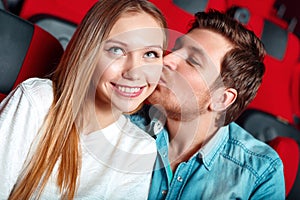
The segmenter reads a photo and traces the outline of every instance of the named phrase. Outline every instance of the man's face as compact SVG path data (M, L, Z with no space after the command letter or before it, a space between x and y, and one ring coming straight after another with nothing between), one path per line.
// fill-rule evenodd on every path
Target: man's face
M164 66L163 73L159 85L149 99L150 104L159 104L164 108L168 115L168 117L180 120L187 120L192 119L199 115L207 112L212 101L211 97L210 88L220 74L220 66L222 59L226 52L232 48L229 42L222 36L209 30L199 29L194 29L193 31L177 39L172 52L164 57Z

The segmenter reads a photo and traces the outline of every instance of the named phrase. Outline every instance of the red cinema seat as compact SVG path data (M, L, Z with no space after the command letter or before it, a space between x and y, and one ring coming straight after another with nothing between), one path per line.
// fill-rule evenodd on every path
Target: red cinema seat
M256 97L248 107L258 109L276 116L289 123L295 125L293 117L291 94L291 82L294 69L298 62L300 49L299 38L291 32L274 23L268 19L264 18L267 14L262 13L259 11L254 10L253 6L243 7L232 7L226 11L238 20L245 24L246 27L254 31L255 34L261 39L265 46L267 53L265 60L266 70L261 87L260 87Z
M294 71L297 65L299 56L300 48L299 39L295 35L268 21L265 21L264 29L261 38L267 50L267 55L264 62L266 66L266 72L261 86L254 100L249 106L251 108L257 108L281 118L291 124L295 125L293 109L293 104L291 96L293 96L293 92L291 88L291 84Z
M165 16L167 21L168 27L170 29L169 40L169 48L172 48L176 39L182 34L184 34L188 31L190 22L194 19L194 14L200 11L204 11L210 8L213 8L218 10L225 11L226 9L226 0L199 0L195 1L177 0L148 0L157 6L162 12Z
M180 36L188 31L190 21L194 18L193 14L190 13L182 9L173 3L172 0L149 0L154 4L161 10L165 17L166 18L169 30L169 45L168 50L172 49L176 39Z
M64 48L65 48L73 34L78 24L79 24L86 13L92 6L97 0L44 0L40 1L32 0L24 0L20 13L21 17L34 23L38 25L52 34L60 41Z
M278 11L276 7L275 9L276 4L276 0L263 0L265 1L257 0L227 0L227 7L233 7L235 6L245 8L252 14L253 14L259 18L269 20L283 28L287 29L288 27L288 22L277 16Z
M63 49L59 41L50 34L39 27L8 12L0 9L0 24L1 28L0 35L0 63L1 67L0 80L0 102L17 84L31 77L44 77L50 74L55 68L63 52Z
M299 198L300 192L298 189L300 185L299 154L300 135L300 131L294 127L290 125L285 123L276 117L261 111L253 109L248 109L235 121L244 128L256 138L270 145L278 154L283 162L286 192L286 196L293 197L298 196Z
M276 138L268 142L267 143L277 152L283 163L284 169L285 188L287 197L292 195L294 194L290 193L293 188L294 187L298 187L295 184L296 179L299 172L299 146L297 142L293 139L288 137L276 137ZM298 194L299 196L299 191Z
M291 96L292 102L293 118L296 126L300 131L300 62L295 68L293 72L292 73Z
M288 23L288 22L279 17L278 17L276 8L275 7L276 0L263 0L265 1L257 0L251 0L253 1L245 0L227 0L227 8L237 7L238 8L242 8L245 10L242 12L236 14L240 16L239 20L256 33L256 35L260 37L262 33L262 28L264 25L264 21L267 20L279 26L284 29L288 29L289 24Z

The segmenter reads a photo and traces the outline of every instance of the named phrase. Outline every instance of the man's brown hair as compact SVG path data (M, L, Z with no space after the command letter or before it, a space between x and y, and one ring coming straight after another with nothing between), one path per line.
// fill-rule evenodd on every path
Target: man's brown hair
M191 25L189 32L196 28L201 29L206 29L212 31L221 35L229 41L234 47L225 54L221 62L220 78L217 82L227 88L232 88L236 89L238 93L236 101L230 106L226 110L223 114L224 117L222 125L226 125L237 119L242 112L254 98L260 85L261 85L263 75L265 71L265 66L263 62L265 54L265 50L263 44L257 36L251 31L246 28L240 23L225 13L214 10L210 10L207 12L199 12L195 14L195 20Z

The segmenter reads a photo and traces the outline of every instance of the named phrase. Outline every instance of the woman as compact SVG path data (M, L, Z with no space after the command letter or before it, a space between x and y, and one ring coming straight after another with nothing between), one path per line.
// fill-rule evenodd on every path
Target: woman
M155 142L145 133L130 123L121 113L134 111L153 91L158 81L161 71L163 50L166 46L165 21L159 10L146 0L101 0L94 5L85 17L72 38L53 76L52 80L35 78L27 80L14 90L0 105L0 192L0 199L75 199L147 199L152 169L156 155L156 149Z

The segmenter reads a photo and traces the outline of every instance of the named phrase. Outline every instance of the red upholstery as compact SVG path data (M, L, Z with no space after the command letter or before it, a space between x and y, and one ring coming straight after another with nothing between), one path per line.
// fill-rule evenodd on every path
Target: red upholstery
M243 1L239 0L228 0L230 6L236 6L244 8L249 12L249 19L245 25L255 33L259 37L260 37L265 45L267 52L266 58L264 62L266 66L266 72L261 86L256 97L249 106L249 108L258 109L276 116L289 123L295 125L293 115L293 107L291 99L292 94L291 87L291 81L294 69L298 62L300 50L299 38L295 35L284 28L288 27L283 25L285 23L282 19L278 18L274 15L274 10L273 6L274 0L268 0L264 1L256 0L250 3L246 0Z
M44 77L51 74L55 68L63 52L63 49L60 43L52 35L38 27L20 18L0 9L0 24L2 28L0 34L1 48L5 50L0 51L0 62L2 66L2 70L0 77L2 76L2 80L7 80L0 84L0 101L17 85L21 82L31 77ZM8 76L13 78L7 78Z
M293 72L292 73L292 78L291 91L291 95L293 114L294 120L297 128L300 130L300 62L295 68Z
M277 16L277 11L274 6L276 0L263 0L265 1L257 0L250 0L252 1L246 0L227 0L228 4L227 3L227 7L237 6L242 7L244 7L250 10L251 13L256 13L254 14L260 17L258 18L263 18L269 20L283 28L286 29L288 28L288 23Z
M163 13L165 16L167 21L168 27L170 30L169 47L172 48L175 40L180 34L182 34L186 33L189 28L189 24L194 18L194 13L190 13L187 11L183 9L178 6L173 2L175 0L148 0L157 6ZM226 0L208 0L205 8L203 9L206 10L212 8L225 11L226 9ZM198 11L204 11L200 9L199 9ZM204 0L200 0L198 1L202 1Z
M58 39L65 49L74 32L78 24L79 24L86 13L92 6L98 0L83 0L85 1L77 0L61 0L63 1L55 0L45 0L41 1L31 0L24 0L24 2L20 14L21 17L30 21L38 25L50 33Z
M43 17L43 15L51 16L59 18L78 25L86 13L92 6L98 0L87 0L81 1L83 0L44 0L40 1L32 0L24 0L20 15L23 18L31 20L34 18L39 17Z
M31 42L24 60L20 71L14 86L15 86L22 81L30 77L37 77L49 75L55 68L58 63L63 51L62 47L56 39L51 35L40 28L34 24L34 31Z
M296 36L291 33L287 33L287 42L284 56L282 60L280 60L268 54L265 59L266 71L262 84L258 92L256 97L250 105L249 108L256 108L261 110L272 114L286 121L291 124L294 124L293 113L293 103L291 100L291 96L293 96L293 92L291 89L291 82L294 71L297 64L297 60L299 55L299 40Z
M268 138L276 138L267 143L276 150L283 162L286 191L286 196L290 193L296 193L291 191L295 183L298 171L299 161L299 147L296 141L300 141L300 132L288 124L295 125L294 116L299 107L299 79L296 74L295 69L298 62L300 49L299 40L295 35L287 30L288 24L281 19L276 17L273 5L275 0L268 0L264 1L258 0L251 1L247 0L228 0L228 7L235 6L246 8L246 15L240 17L246 21L245 26L252 30L256 35L262 39L267 51L267 55L264 62L266 66L266 72L261 86L255 98L249 106L247 111L237 121L243 127L260 139L264 141ZM292 76L294 81L292 88L291 85ZM260 110L251 113L252 109Z
M278 137L267 143L278 153L283 163L284 169L284 176L285 180L286 196L287 196L291 190L295 181L298 172L299 162L299 148L298 143L294 140L290 138L286 137Z
M168 27L170 30L169 46L168 50L172 48L177 37L182 33L186 33L188 29L188 25L191 20L193 20L193 15L180 8L173 3L172 0L148 0L157 6L162 12L164 14L167 21Z
M242 7L244 7L250 10L251 13L256 13L254 14L262 18L267 19L282 27L282 28L286 28L288 27L288 23L277 16L277 11L274 6L276 0L263 0L265 1L257 0L250 0L252 1L246 0L227 0L227 7L237 6Z
M263 82L255 98L249 106L248 108L254 108L259 109L265 112L270 113L276 116L282 120L288 123L295 125L293 115L294 115L293 111L293 107L298 105L292 102L291 95L299 94L299 92L292 91L291 84L291 79L293 75L293 69L295 64L287 64L283 65L269 56L266 56L265 62L267 67L265 75L263 79Z

